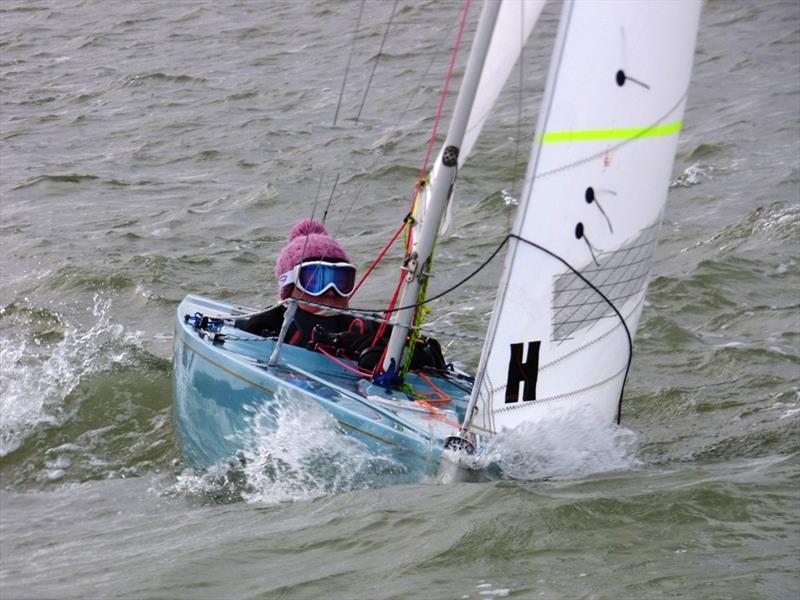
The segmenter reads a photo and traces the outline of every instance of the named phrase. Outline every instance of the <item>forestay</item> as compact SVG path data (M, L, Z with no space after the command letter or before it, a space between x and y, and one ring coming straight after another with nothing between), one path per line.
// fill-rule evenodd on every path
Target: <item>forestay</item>
M631 350L631 339L640 317L668 187L689 84L700 9L699 0L640 1L565 1L526 180L513 232L525 241L512 238L473 393L477 409L470 428L479 433L493 433L541 418L554 407L590 408L602 422L616 421Z

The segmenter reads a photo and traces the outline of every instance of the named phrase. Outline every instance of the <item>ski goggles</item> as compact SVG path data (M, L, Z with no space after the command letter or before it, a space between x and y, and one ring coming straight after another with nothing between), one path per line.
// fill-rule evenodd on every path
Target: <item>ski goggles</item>
M301 263L279 277L279 285L281 289L287 285L293 284L301 291L312 296L319 296L332 289L342 297L346 297L353 291L356 275L356 268L348 263L333 263L322 260L315 260Z

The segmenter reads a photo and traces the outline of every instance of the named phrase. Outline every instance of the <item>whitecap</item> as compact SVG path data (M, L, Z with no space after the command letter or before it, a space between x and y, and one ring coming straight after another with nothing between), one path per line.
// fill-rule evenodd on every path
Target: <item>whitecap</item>
M63 401L86 376L127 360L127 352L108 352L108 343L119 339L124 332L124 326L111 322L111 300L95 294L92 307L86 307L96 320L88 330L68 324L58 313L53 317L62 331L59 340L47 342L36 336L30 337L30 322L26 326L25 319L36 319L23 314L20 323L6 329L0 340L0 458L17 449L37 426L43 424L57 424L68 417L63 408ZM125 344L138 344L138 340L128 335Z

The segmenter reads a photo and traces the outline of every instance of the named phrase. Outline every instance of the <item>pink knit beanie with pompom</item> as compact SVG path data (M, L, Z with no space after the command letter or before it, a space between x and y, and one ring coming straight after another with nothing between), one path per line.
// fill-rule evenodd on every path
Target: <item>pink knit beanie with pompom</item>
M291 270L297 265L306 260L312 259L329 260L333 262L349 262L349 258L342 247L334 238L330 236L322 223L310 219L306 219L294 225L289 233L289 242L281 251L276 262L276 277L279 281L281 276ZM287 299L291 293L292 284L287 284L279 289L279 295L281 299Z

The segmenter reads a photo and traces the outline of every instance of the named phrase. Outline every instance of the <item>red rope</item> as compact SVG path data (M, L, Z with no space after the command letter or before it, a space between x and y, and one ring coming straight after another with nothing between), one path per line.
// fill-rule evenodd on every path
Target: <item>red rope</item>
M455 68L456 60L466 26L467 18L471 4L471 0L466 0L454 45L451 54L450 62L441 93L435 116L434 124L424 157L423 162L413 195L411 213L412 215L423 183L424 176L427 171L431 153L436 139L449 87ZM351 297L353 296L380 261L405 227L411 222L405 218L404 221L367 270L353 290ZM406 273L402 271L393 295L388 305L384 318L389 319L395 307ZM373 339L374 346L386 330L386 324L382 323ZM413 232L409 226L409 232L406 242L406 253L411 249ZM384 350L380 361L376 367L376 372L380 372L388 346ZM439 390L442 395L447 396Z
M433 127L417 182L412 200L411 214L413 215L415 206L423 181L424 176L428 168L428 164L433 146L435 142L450 82L454 73L456 60L465 29L470 6L472 0L466 0L458 31L451 55L449 67L441 93ZM390 315L395 307L405 274L403 270L394 294L388 306L386 315ZM406 253L410 250L412 243L413 230L409 227L409 233L406 243ZM374 339L373 344L378 340L385 330L383 323ZM378 366L379 370L383 361L383 357Z
M324 349L323 347L317 345L316 350L348 371L353 373L362 377L371 377L371 372L363 370L349 365Z
M427 397L427 402L434 404L442 404L451 402L451 398L437 386L433 382L430 378L428 378L423 372L419 371L415 373L420 377L433 389L435 393L439 395L439 399L435 400Z
M428 162L434 145L445 102L450 81L454 72L456 60L458 52L467 21L467 17L471 4L471 0L466 0L455 43L451 55L450 63L441 94L430 139L427 147L422 166L415 189L414 196L412 200L412 211L424 176L427 171Z
M373 262L358 282L350 296L352 298L356 293L366 279L382 259L388 250L396 240L406 225L405 219L401 225L381 251Z
M390 320L392 316L392 311L397 301L401 287L402 281L405 276L405 271L401 271L399 280L386 312L384 314L384 320ZM372 345L373 346L377 345L378 340L383 336L387 327L386 323L382 322L373 338ZM385 356L382 356L381 361L378 366L381 366ZM384 355L386 350L384 348Z
M430 418L438 420L451 426L457 429L461 429L461 424L445 416L435 407L429 401L423 400L417 400L416 403L424 407L428 410L430 414Z
M447 94L450 81L454 72L456 60L461 41L466 24L468 12L471 4L471 0L466 0L455 43L451 55L451 59L448 71L440 97L439 103L436 114L432 133L428 145L424 159L422 168L420 172L419 181L421 181L427 169L428 162L433 147Z

